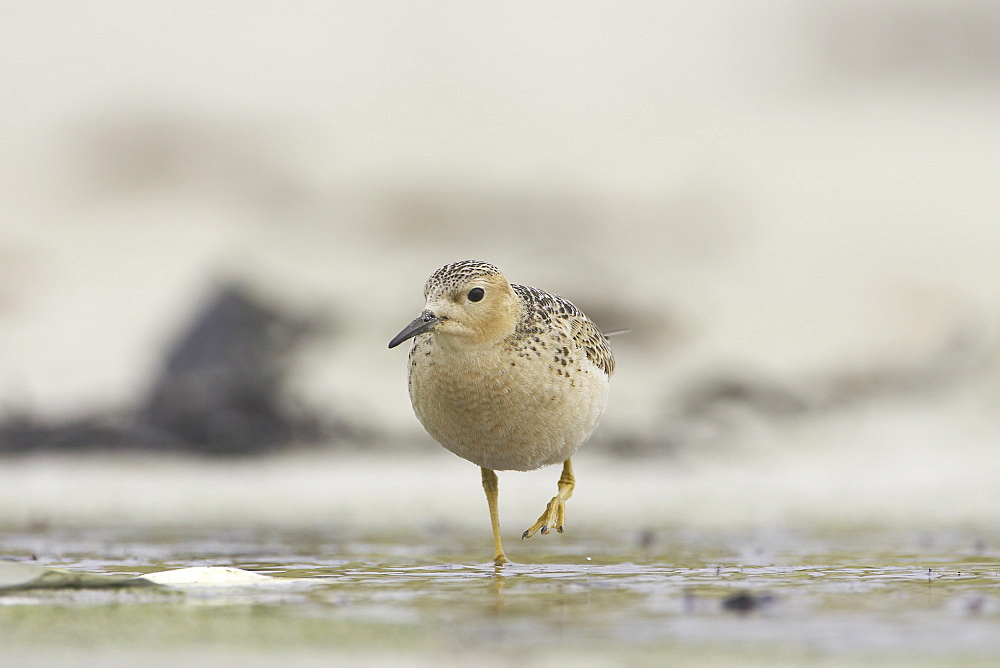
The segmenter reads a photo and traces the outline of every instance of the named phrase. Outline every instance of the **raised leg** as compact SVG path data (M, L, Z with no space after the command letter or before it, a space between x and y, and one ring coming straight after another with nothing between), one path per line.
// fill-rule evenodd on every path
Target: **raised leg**
M554 529L561 534L564 530L565 512L565 503L572 495L575 485L575 481L572 470L571 460L567 459L564 463L561 475L558 482L558 493L548 504L545 510L533 526L522 534L522 539L530 537L540 530L542 534L547 534L550 529Z
M508 562L502 547L500 533L498 509L498 480L496 474L493 470L481 467L483 487L487 497L493 534L495 549L495 557L494 562L496 566L501 566Z

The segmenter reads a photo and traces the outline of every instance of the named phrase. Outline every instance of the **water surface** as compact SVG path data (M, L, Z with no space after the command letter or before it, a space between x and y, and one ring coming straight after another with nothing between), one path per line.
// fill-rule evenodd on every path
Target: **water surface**
M126 590L21 590L0 594L0 635L7 652L36 652L41 648L73 663L92 657L126 662L149 653L161 658L213 652L234 659L250 654L262 661L278 661L290 653L301 659L318 660L338 656L417 663L459 663L488 658L500 663L549 663L568 656L589 663L680 661L796 662L821 658L835 662L873 662L895 664L990 662L1000 657L1000 535L971 531L935 532L779 532L659 530L597 540L561 535L530 551L532 561L496 569L484 559L489 544L464 529L438 527L387 532L328 525L309 530L104 527L10 531L0 536L0 550L8 557L79 572L138 575L191 566L233 566L275 577L264 584L228 587L179 587Z

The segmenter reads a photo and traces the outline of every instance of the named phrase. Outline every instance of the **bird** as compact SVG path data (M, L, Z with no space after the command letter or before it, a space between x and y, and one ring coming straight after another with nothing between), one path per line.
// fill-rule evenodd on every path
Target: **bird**
M528 471L562 463L556 494L535 523L522 533L522 539L564 529L565 505L576 487L570 458L595 430L607 404L610 377L616 365L606 335L579 309L564 298L539 289L510 282L496 266L479 260L464 260L445 265L433 272L424 285L425 308L388 343L390 349L412 338L408 361L408 389L414 413L427 432L449 451L479 466L490 515L496 567L509 563L502 546L499 521L497 471Z

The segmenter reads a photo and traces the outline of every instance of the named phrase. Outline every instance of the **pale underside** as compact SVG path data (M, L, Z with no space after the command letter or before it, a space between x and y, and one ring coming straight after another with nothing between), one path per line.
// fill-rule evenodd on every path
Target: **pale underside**
M482 467L495 470L529 470L566 461L595 429L606 405L608 389L608 374L591 362L585 353L573 347L569 335L516 342L503 341L488 349L465 350L441 341L432 332L415 338L410 354L409 387L415 413L427 431L449 451Z

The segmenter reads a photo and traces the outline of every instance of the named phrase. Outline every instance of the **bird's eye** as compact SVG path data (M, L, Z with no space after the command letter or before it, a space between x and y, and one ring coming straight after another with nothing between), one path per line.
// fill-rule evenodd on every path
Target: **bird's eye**
M484 296L485 292L482 288L477 287L470 290L467 296L470 302L478 302L482 300Z

